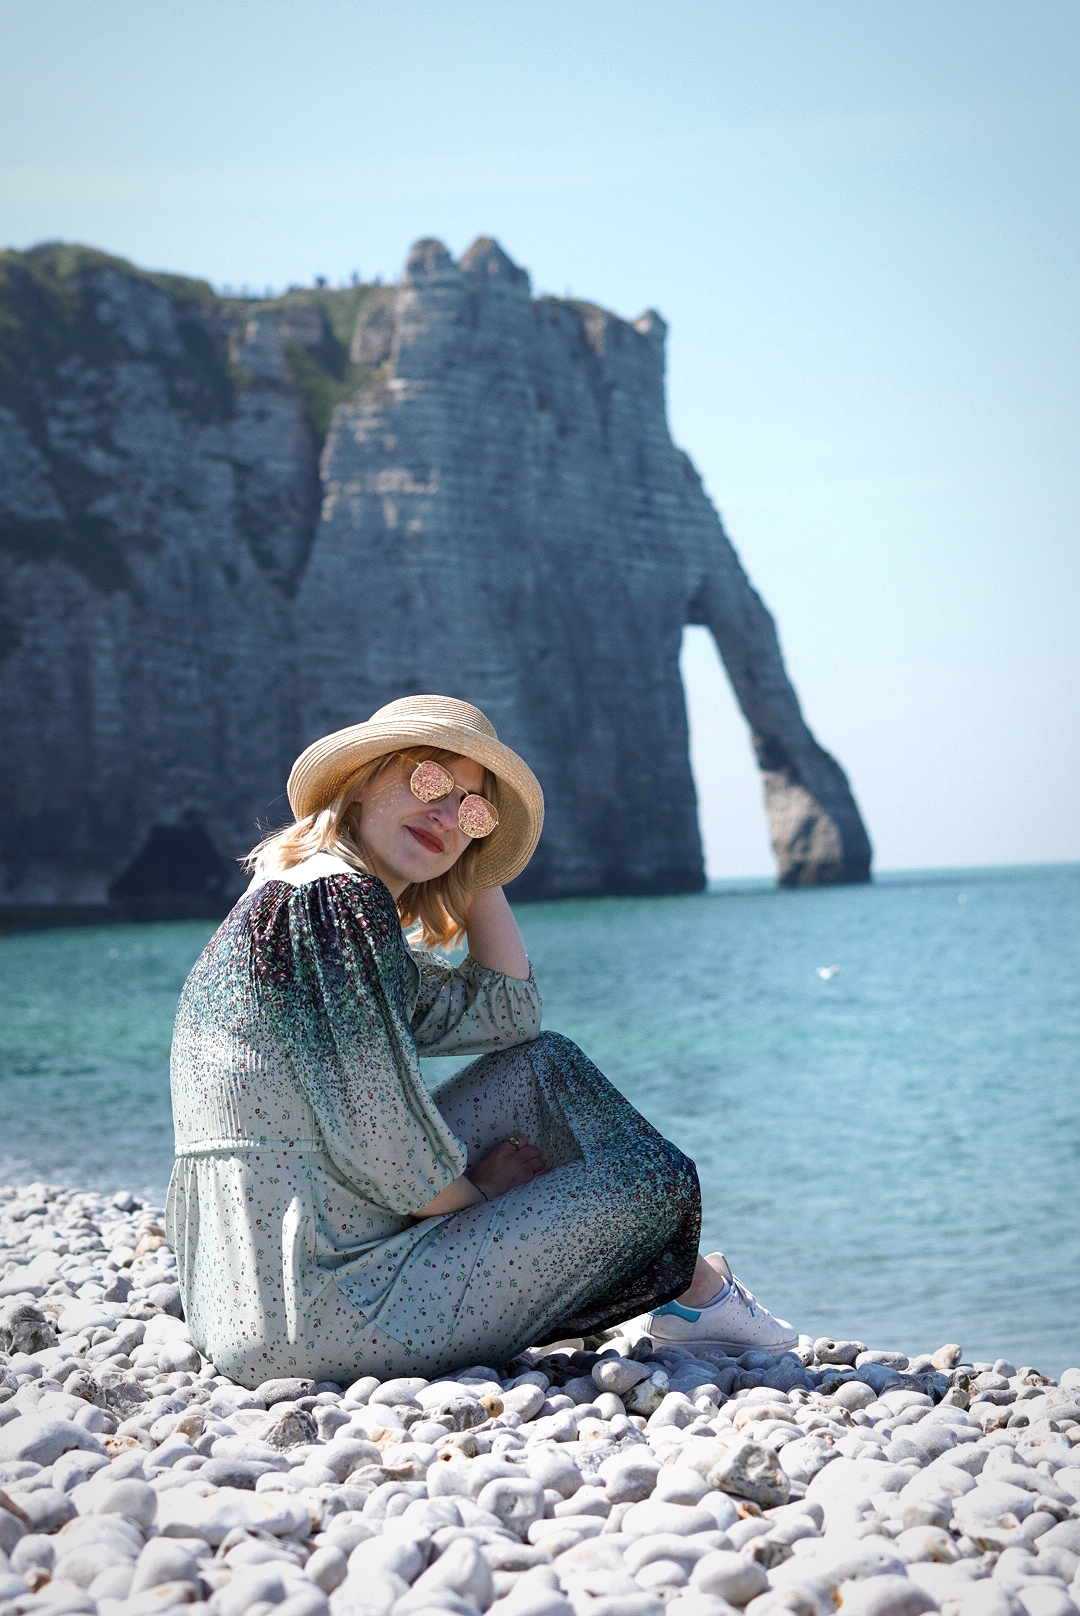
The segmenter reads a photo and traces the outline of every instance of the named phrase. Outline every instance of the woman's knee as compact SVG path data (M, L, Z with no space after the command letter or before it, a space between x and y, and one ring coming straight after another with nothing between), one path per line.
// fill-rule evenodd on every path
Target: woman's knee
M564 1048L574 1050L578 1048L564 1035L544 1028L530 1043L532 1048L554 1051Z
M578 1066L583 1064L595 1070L594 1065L580 1048L569 1038L558 1032L544 1030L534 1039L524 1046L531 1057L545 1057L557 1065L566 1063Z
M663 1143L667 1184L667 1196L670 1211L678 1221L688 1218L701 1220L701 1195L699 1178L695 1163L670 1141L665 1139Z

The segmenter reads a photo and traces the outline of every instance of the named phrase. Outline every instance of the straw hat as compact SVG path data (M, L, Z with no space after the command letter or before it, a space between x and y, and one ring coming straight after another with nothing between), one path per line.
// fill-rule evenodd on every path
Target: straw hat
M294 763L288 782L288 799L297 820L329 805L363 764L386 753L418 746L430 746L470 758L492 772L500 782L498 827L483 841L473 870L479 888L502 886L524 870L539 840L544 818L544 796L536 778L522 759L498 739L494 727L479 709L463 701L436 695L418 695L401 698L382 707L365 722L334 732L312 743Z

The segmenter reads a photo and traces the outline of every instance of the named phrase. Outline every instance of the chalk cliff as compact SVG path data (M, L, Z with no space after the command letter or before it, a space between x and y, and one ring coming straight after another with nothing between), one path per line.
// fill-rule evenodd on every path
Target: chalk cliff
M408 690L443 690L477 701L534 766L548 795L548 825L520 895L691 891L703 881L677 656L684 624L710 627L755 740L781 883L793 886L868 879L870 847L842 769L811 736L785 673L771 617L749 583L688 458L671 443L664 414L664 322L652 311L630 324L592 305L531 296L528 278L492 240L480 240L457 262L434 240L415 245L400 286L297 290L271 302L216 297L203 283L147 273L86 249L51 246L0 256L0 905L122 904L135 912L216 908L238 888L234 861L262 824L284 822L287 768L302 744Z

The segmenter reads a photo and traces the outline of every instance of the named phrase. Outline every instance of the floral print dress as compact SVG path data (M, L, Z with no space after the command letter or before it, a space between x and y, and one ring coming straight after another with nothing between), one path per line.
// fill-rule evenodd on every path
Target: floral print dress
M440 1374L469 1363L503 1363L529 1343L593 1331L668 1300L688 1286L693 1271L701 1217L695 1167L640 1116L570 1041L540 1031L541 999L533 974L525 982L482 967L469 956L458 966L408 948L391 895L381 881L323 853L248 890L199 957L180 996L172 1047L172 1097L177 1149L166 1214L192 1339L220 1370L250 1387L282 1374L347 1384L360 1375ZM421 1219L413 1216L500 1141L517 1130L540 1145L550 1170L527 1185L457 1213ZM432 1093L422 1079L420 1055L486 1052Z

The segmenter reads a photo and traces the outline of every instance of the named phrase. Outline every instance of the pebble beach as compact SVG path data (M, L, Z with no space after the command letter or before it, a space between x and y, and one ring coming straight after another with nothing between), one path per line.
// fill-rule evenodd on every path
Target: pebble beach
M848 1616L1080 1616L1080 1367L1053 1378L1007 1360L967 1363L959 1343L888 1351L860 1341L805 1337L779 1360L751 1350L737 1360L706 1348L653 1347L632 1324L601 1338L538 1345L508 1364L462 1366L444 1380L363 1378L348 1386L282 1378L248 1390L223 1377L189 1340L161 1209L131 1194L76 1193L39 1183L0 1190L0 1616L45 1613L321 1616L662 1616L827 1616L838 1608Z

